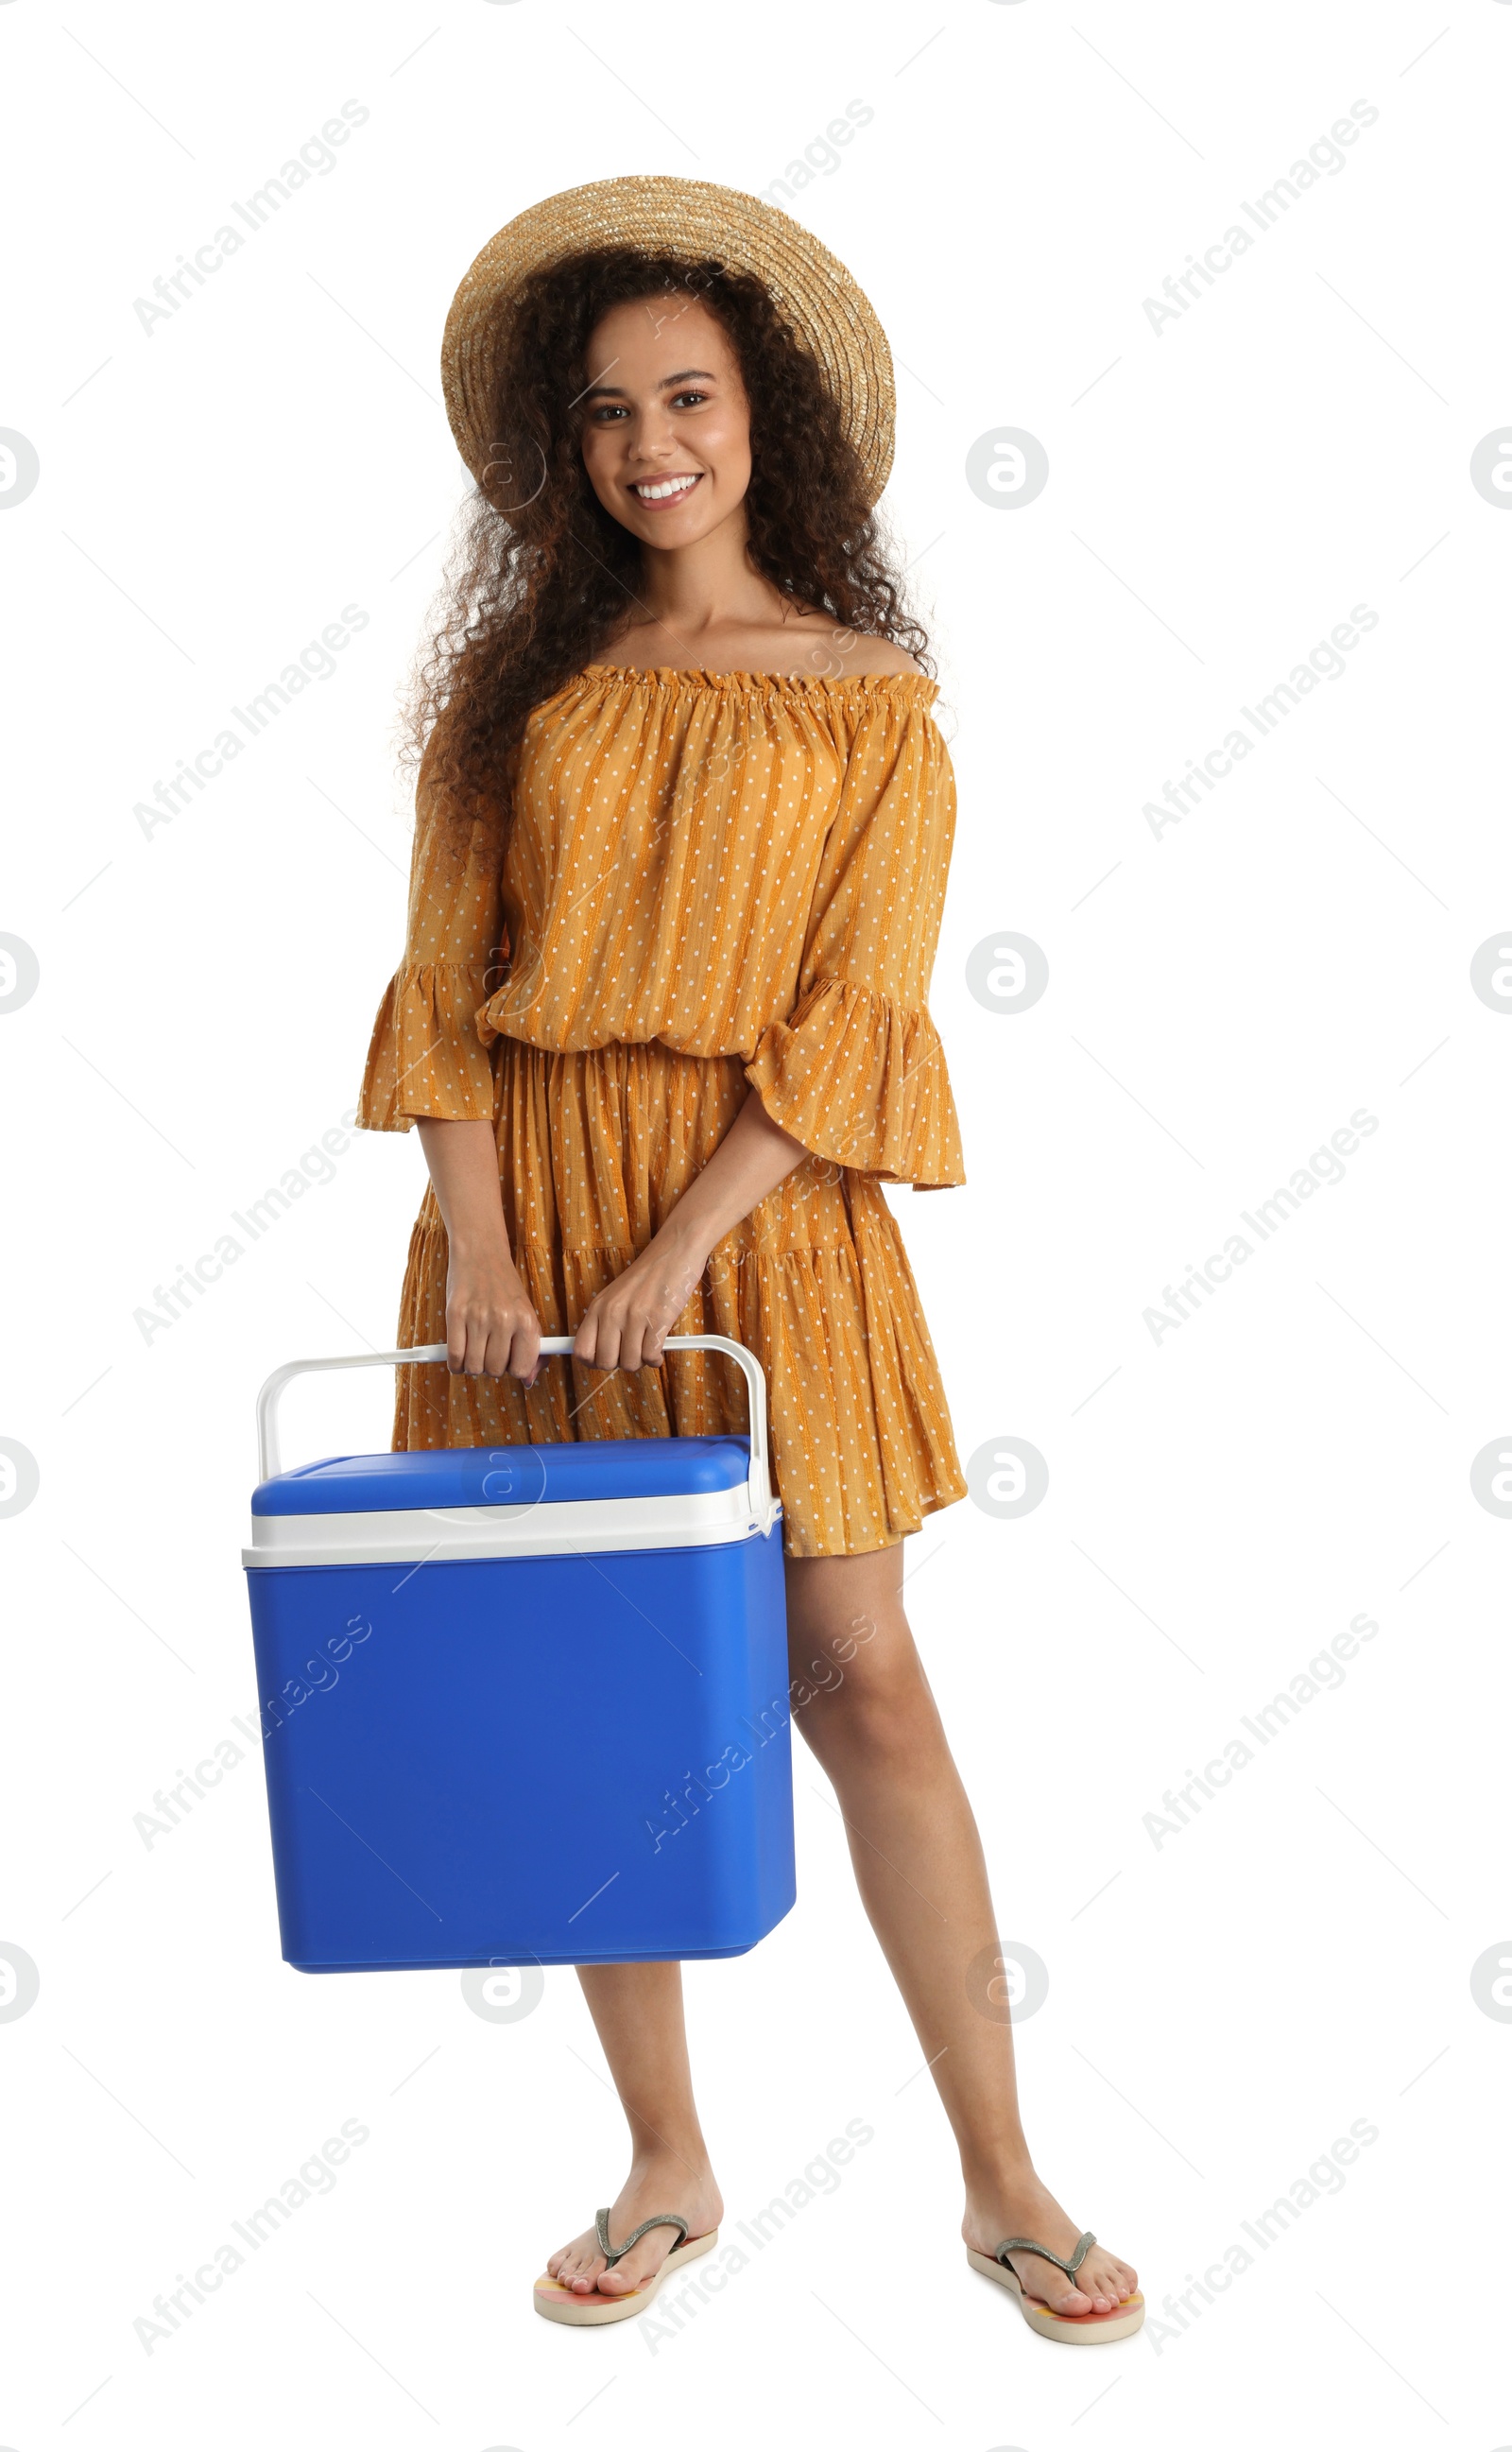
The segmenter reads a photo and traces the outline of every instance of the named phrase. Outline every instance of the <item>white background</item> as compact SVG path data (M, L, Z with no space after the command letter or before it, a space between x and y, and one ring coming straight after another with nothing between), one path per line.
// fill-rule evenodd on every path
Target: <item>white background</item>
M40 1968L36 2006L0 2028L7 2086L5 2444L758 2445L785 2436L970 2447L1337 2440L1490 2447L1512 2438L1501 2330L1506 2027L1471 1998L1471 1965L1504 1939L1507 1524L1471 1495L1471 1458L1506 1432L1506 1017L1471 992L1471 956L1508 922L1505 720L1509 519L1470 484L1471 449L1512 417L1505 280L1512 5L1281 0L1262 13L1033 0L670 11L442 0L220 11L5 0L8 425L36 446L40 482L4 521L10 852L0 927L35 949L41 986L0 1024L10 1094L6 1434L38 1459L40 1494L6 1522L3 1939ZM544 193L623 170L672 170L761 190L854 99L874 115L794 204L868 288L899 361L898 462L887 504L936 639L962 811L933 996L964 1124L968 1187L897 1198L966 1457L1008 1435L1042 1451L1049 1495L1017 1521L959 1503L909 1545L913 1621L985 1832L1003 1935L1046 1961L1049 2000L1018 2031L1031 2143L1072 2215L1138 2264L1152 2313L1143 2337L1088 2359L1038 2340L963 2260L952 2142L857 1901L829 1786L795 1744L799 1906L750 1957L688 1972L700 2101L734 2232L855 2118L876 2132L844 2175L668 2343L540 2323L530 2281L620 2182L621 2126L571 1972L519 2024L475 2016L454 1973L316 1980L282 1965L256 1753L149 1849L132 1819L254 1704L242 1569L256 1386L285 1357L387 1346L423 1166L417 1137L363 1137L176 1325L146 1339L132 1315L352 1107L374 1007L401 948L410 813L392 756L396 697L465 485L439 401L438 343L455 283L493 229ZM341 2178L148 2357L132 2324L348 2118L371 2130ZM350 603L368 626L242 758L149 840L132 810ZM370 113L336 161L150 336L132 308L350 97ZM1197 811L1157 838L1141 810L1362 603L1378 624ZM1156 1343L1142 1315L1363 1106L1379 1129L1193 1317ZM1357 1613L1380 1633L1200 1814L1157 1848L1144 1820ZM1361 99L1380 114L1345 158L1158 337L1143 306ZM1380 2135L1222 2297L1155 2318L1358 2120ZM387 1442L390 1374L372 1372L290 1401L289 1453ZM993 1014L967 993L966 958L994 929L1041 945L1051 985L1031 1012ZM1008 425L1041 440L1051 482L1032 504L989 508L965 482L970 445Z

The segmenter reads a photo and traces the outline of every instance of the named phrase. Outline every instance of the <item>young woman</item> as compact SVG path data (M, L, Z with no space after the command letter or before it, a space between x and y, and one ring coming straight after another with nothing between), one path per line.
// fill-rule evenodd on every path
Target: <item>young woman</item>
M371 1129L420 1129L430 1179L410 1245L397 1342L446 1342L447 1360L399 1374L396 1448L743 1430L744 1392L717 1356L662 1353L670 1333L718 1332L750 1345L765 1368L784 1536L795 1719L840 1798L859 1888L959 2142L971 2262L1011 2288L1036 2329L1071 2342L1116 2338L1143 2321L1135 2273L1067 2217L1035 2172L1020 2123L983 1851L902 1607L902 1538L965 1492L935 1358L883 1181L933 1188L964 1180L955 1111L927 999L953 830L953 787L923 651L871 514L892 458L892 392L885 338L846 270L787 216L731 190L662 178L618 180L547 200L490 241L457 293L442 355L449 415L479 491L447 619L422 669L413 713L422 760L406 950L373 1029L359 1120ZM695 2105L676 1963L584 1967L579 1973L630 2126L631 2168L607 2216L550 2256L535 2303L549 2318L602 2323L641 2311L666 2267L709 2244L723 2206ZM540 1360L542 1334L574 1335L573 1355Z

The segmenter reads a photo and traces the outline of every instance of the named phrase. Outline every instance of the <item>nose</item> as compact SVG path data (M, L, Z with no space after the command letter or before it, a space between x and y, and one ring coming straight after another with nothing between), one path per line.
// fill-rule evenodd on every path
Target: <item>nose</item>
M660 403L646 405L637 416L627 456L631 461L651 464L664 463L672 457L676 448L676 439L669 415Z

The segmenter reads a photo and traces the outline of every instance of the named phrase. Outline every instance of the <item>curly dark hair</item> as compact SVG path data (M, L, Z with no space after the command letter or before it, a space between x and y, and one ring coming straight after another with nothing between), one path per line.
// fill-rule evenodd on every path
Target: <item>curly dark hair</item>
M599 655L634 611L641 573L640 544L598 502L579 449L588 341L612 307L677 292L695 295L721 323L734 348L750 405L753 468L746 501L751 565L785 597L828 613L842 629L893 641L928 667L928 636L905 605L900 577L869 505L863 469L822 370L759 279L718 263L619 247L578 253L521 284L500 351L491 422L494 453L463 519L405 705L405 755L418 760L431 740L436 785L457 823L481 821L504 848L513 771L528 715Z

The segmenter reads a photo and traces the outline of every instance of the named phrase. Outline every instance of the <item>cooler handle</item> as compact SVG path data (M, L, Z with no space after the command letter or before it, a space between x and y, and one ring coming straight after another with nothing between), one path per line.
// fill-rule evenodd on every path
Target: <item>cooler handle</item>
M257 1401L260 1479L265 1483L281 1472L277 1430L277 1407L283 1389L290 1379L304 1373L367 1366L445 1361L448 1348L442 1343L384 1353L294 1360L276 1369L263 1385ZM772 1506L764 1372L753 1353L743 1345L718 1335L668 1335L663 1341L663 1352L697 1349L723 1353L738 1364L747 1381L750 1414L750 1462L748 1491L750 1513L758 1521L764 1521ZM572 1336L543 1336L540 1349L541 1355L571 1354L575 1341Z

